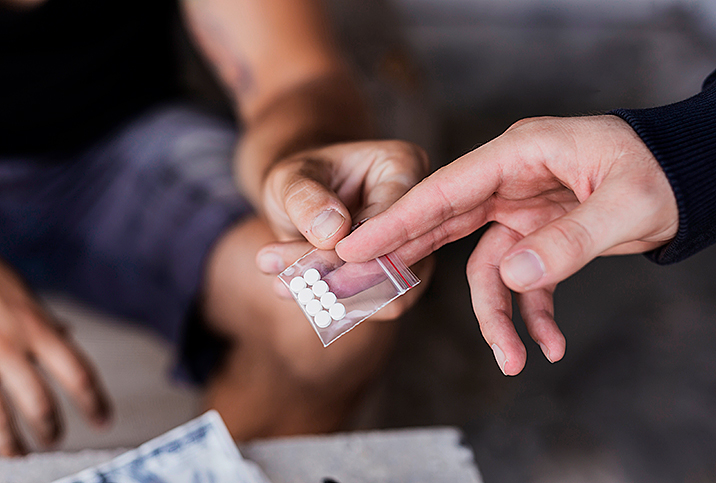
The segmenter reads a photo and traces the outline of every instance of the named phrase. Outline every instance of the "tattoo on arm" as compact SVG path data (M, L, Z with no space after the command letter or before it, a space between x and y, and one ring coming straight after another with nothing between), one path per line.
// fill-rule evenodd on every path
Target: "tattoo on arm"
M188 27L201 51L210 63L218 76L229 91L229 95L238 103L238 97L248 94L256 87L249 63L231 48L231 42L224 25L202 6L200 0L182 0L184 13Z

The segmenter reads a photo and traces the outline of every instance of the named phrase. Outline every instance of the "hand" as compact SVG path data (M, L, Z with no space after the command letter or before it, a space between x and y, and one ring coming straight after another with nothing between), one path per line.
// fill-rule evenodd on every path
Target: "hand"
M469 260L467 270L473 304L484 338L492 348L501 370L508 375L517 375L525 365L526 351L511 322L511 290L517 292L517 302L530 334L551 362L561 360L565 350L565 340L554 320L552 295L557 284L579 270L596 256L645 252L663 245L675 236L678 226L678 212L674 195L666 177L652 154L628 124L615 116L596 116L580 118L539 118L518 122L495 140L469 153L430 176L385 212L371 219L336 246L337 253L346 261L362 261L396 250L406 263L412 263L443 245L467 235L490 221L495 222L481 239Z
M41 444L48 445L56 442L61 433L60 419L57 406L43 373L55 378L74 400L90 421L101 426L108 421L110 414L108 400L90 365L53 322L51 316L44 311L29 293L20 280L4 263L0 262L0 381L1 387L0 396L0 456L21 456L25 451L23 441L13 421L12 404L18 414L25 418Z
M257 256L257 264L264 273L277 274L314 246L324 249L330 249L349 233L353 224L382 212L402 196L428 173L428 158L420 147L401 141L366 141L334 145L303 152L285 159L273 167L266 179L262 196L264 212L274 231L284 243L275 243L263 248ZM394 317L413 301L419 290L412 290L409 297L401 297L400 303L391 304L392 309L380 311L380 317ZM421 279L428 278L432 270L433 260L427 260L414 268ZM278 279L275 288L281 296L290 296Z
M263 203L264 213L275 232L284 239L295 239L302 236L315 247L330 250L341 239L349 233L353 224L382 212L428 174L428 158L420 147L401 141L366 141L333 145L296 154L274 165L266 178L263 191Z

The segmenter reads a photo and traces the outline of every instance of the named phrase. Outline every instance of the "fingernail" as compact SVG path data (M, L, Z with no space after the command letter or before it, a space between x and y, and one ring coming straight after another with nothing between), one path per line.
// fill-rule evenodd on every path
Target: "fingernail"
M326 210L315 218L312 225L311 231L315 237L322 241L327 239L337 232L345 222L345 219L338 211L332 210Z
M531 250L525 250L505 260L502 267L506 275L519 285L525 288L537 282L544 276L545 270L543 262L537 254Z
M543 353L547 360L551 363L553 363L553 360L551 359L550 352L546 345L545 346L542 342L538 342L539 345Z
M267 252L259 255L257 262L258 268L263 272L272 274L279 273L285 269L285 264L283 260L280 256L275 253Z
M508 361L503 351L494 343L491 347L493 351L496 360L501 371L506 375L505 368L506 364Z

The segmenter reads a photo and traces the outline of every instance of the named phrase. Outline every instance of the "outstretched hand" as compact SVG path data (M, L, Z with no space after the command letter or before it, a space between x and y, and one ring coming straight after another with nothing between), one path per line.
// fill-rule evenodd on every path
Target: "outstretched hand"
M387 210L368 221L336 246L337 253L346 261L364 261L395 250L408 263L413 263L445 244L470 234L488 222L493 222L471 255L467 268L473 304L484 338L492 348L501 370L508 375L519 374L526 362L526 350L512 323L510 290L517 292L517 302L530 334L551 362L561 360L565 350L565 340L554 320L552 295L557 283L572 275L597 256L645 252L665 244L675 236L678 226L678 212L674 195L666 177L653 155L627 123L615 116L594 116L579 118L537 118L518 122L499 137L444 167L422 182Z

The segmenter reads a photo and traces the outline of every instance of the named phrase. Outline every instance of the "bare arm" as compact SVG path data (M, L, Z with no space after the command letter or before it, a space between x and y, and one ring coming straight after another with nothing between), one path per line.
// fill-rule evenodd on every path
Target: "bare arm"
M367 141L373 134L369 116L349 70L337 49L320 0L184 0L186 17L202 50L212 62L235 102L235 109L247 128L237 151L237 172L244 191L282 240L305 240L320 248L329 249L349 233L353 222L379 213L396 201L428 173L427 157L419 147L400 141ZM309 247L297 248L287 244L273 244L260 252L257 259L260 268L267 273L277 273ZM428 276L430 263L420 272L424 280Z
M372 134L367 114L357 90L335 44L320 0L185 0L183 4L187 21L201 49L213 65L235 103L234 107L247 129L238 153L240 179L246 192L257 206L261 206L261 186L269 168L279 160L298 151L335 142L363 139Z

